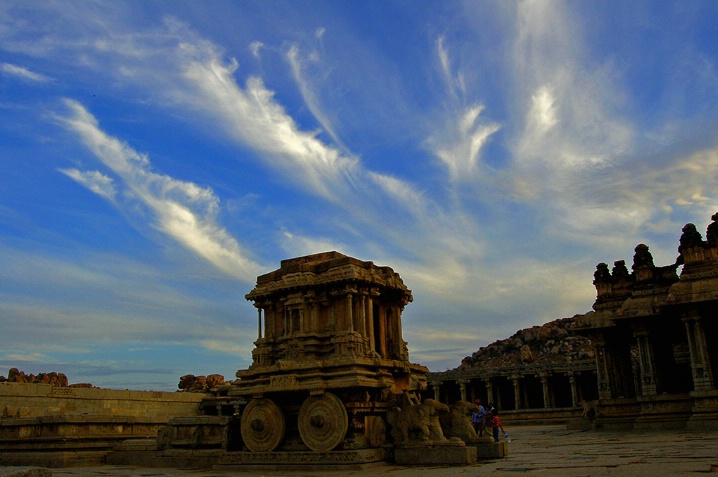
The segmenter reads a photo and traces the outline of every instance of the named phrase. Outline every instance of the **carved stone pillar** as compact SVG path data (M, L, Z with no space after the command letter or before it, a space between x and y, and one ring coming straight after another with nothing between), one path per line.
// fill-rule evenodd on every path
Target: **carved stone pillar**
M386 313L383 307L379 309L379 321L378 319L379 327L379 352L382 358L387 358L387 334Z
M353 314L353 297L351 293L346 294L346 321L346 330L350 332L354 331Z
M441 402L440 401L440 386L444 383L442 382L434 382L433 384L434 400Z
M487 393L487 400L486 405L495 405L494 403L496 402L494 398L493 392L493 388L492 383L490 378L488 378L484 380L484 381Z
M595 347L596 353L597 376L599 399L612 399L612 394L610 384L608 361L605 342L601 341L596 343Z
M397 346L399 346L399 355L402 355L404 342L403 337L402 323L401 316L405 307L408 303L408 301L403 300L400 306L396 307L396 333ZM404 359L408 359L408 355L402 358Z
M655 376L655 359L652 345L648 331L644 329L639 329L634 332L634 335L637 340L639 359L639 365L641 390L642 396L657 395L657 388Z
M258 340L263 338L262 329L262 309L263 308L259 307L257 308L258 314Z
M568 376L570 387L571 389L572 407L577 407L579 399L578 398L577 385L575 375L571 372Z
M714 388L714 380L704 331L701 322L700 315L696 312L686 313L682 318L686 329L689 347L694 388L695 391L710 390Z
M400 338L400 328L397 327L400 313L397 307L390 306L385 309L386 332L387 354L385 357L392 359L398 359L401 354L401 350L402 342Z
M514 392L515 409L517 410L521 408L521 401L520 384L520 380L521 376L513 375L509 378L512 380Z
M268 330L266 334L268 337L271 330L271 338L276 338L280 336L281 331L281 327L283 323L283 319L284 308L282 304L276 304L272 307L271 314L271 318L267 316L266 309L265 312L265 329Z
M544 408L552 407L551 404L550 390L548 384L548 374L540 374L539 377L542 385L543 397L543 402Z
M300 314L301 325L300 330L303 332L316 332L318 327L317 308L318 298L315 292L310 290L304 293L302 297L303 305Z
M313 332L317 332L319 323L318 314L318 305L315 300L309 304L309 316L310 314L309 323L309 330Z
M502 397L501 388L500 386L495 389L496 398L495 403L495 407L500 410L501 410L505 409L502 403Z
M457 382L459 386L460 394L460 400L463 401L467 401L467 400L466 386L467 380L458 380Z
M361 295L360 304L360 331L365 338L368 336L367 330L367 319L366 321L367 314L366 305L367 299L366 295Z
M366 321L367 327L367 335L369 343L369 352L375 352L374 322L373 307L373 300L370 295L367 299L367 317Z

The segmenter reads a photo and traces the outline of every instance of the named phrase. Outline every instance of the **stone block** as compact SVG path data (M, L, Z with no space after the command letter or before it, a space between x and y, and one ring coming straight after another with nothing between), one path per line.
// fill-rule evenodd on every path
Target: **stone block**
M115 446L114 445L113 451L123 451L127 452L132 451L136 452L141 451L143 452L148 451L157 451L157 443L155 438L148 438L144 439L129 439L121 442Z
M454 446L418 446L410 447L396 448L394 453L396 464L401 465L469 465L477 462L477 452L475 447L471 446L464 447Z
M508 456L508 442L504 441L497 442L491 442L481 443L475 446L478 460L485 459L492 459L503 458Z

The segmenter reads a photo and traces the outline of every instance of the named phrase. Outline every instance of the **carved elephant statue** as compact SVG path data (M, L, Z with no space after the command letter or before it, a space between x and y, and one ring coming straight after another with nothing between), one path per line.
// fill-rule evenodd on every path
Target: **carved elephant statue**
M387 414L387 420L392 428L392 435L395 443L402 444L407 444L416 433L421 441L437 441L442 442L447 440L444 436L439 419L439 414L451 412L448 406L433 399L426 399L420 404L413 405L403 408L396 408Z
M446 437L456 437L467 443L472 443L477 442L479 438L472 424L471 417L473 412L479 412L479 408L476 404L464 401L458 401L450 406L450 414L446 414L442 415L440 421Z

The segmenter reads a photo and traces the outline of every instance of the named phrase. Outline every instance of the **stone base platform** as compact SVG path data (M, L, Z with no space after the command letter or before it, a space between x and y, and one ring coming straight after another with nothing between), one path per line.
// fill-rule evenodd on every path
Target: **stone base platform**
M157 450L156 441L148 439L146 440L138 440L126 441L107 454L106 459L106 464L117 465L140 466L153 468L168 467L180 469L209 469L220 460L220 456L227 452L220 449L177 449Z
M105 463L106 450L93 451L89 450L72 450L46 451L35 450L31 451L14 451L8 452L0 451L0 464L6 466L34 466L52 468L61 468L73 466L94 466L101 465Z
M158 450L155 441L147 439L126 441L107 454L106 463L116 465L142 466L155 468L168 467L183 469L212 469L225 471L256 470L274 471L279 470L361 470L377 463L384 463L390 459L390 452L386 449L364 449L321 453L308 451L284 451L260 453L250 452L230 452L219 449L176 449Z
M396 464L401 465L450 465L454 466L475 464L477 461L477 451L475 446L417 446L415 447L406 447L396 448L394 452Z
M504 441L498 442L487 442L473 445L476 449L477 453L477 457L479 460L488 459L496 459L508 457L508 442Z
M0 467L0 477L52 477L52 472L50 469L34 467Z
M388 450L381 448L323 452L284 451L260 453L254 452L226 452L218 459L217 464L211 467L215 470L227 471L246 470L261 470L270 471L285 470L289 471L304 470L361 470L377 464L382 464L390 458Z

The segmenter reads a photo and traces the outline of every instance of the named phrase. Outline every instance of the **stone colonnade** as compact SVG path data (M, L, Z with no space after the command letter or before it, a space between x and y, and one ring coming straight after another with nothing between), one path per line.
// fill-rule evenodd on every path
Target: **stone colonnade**
M479 397L484 405L492 405L500 411L507 411L531 409L579 408L582 402L597 399L598 395L595 367L593 361L588 360L580 363L574 363L572 367L530 366L521 366L500 368L456 370L429 374L428 380L430 388L427 396L448 404L461 400L472 402Z

